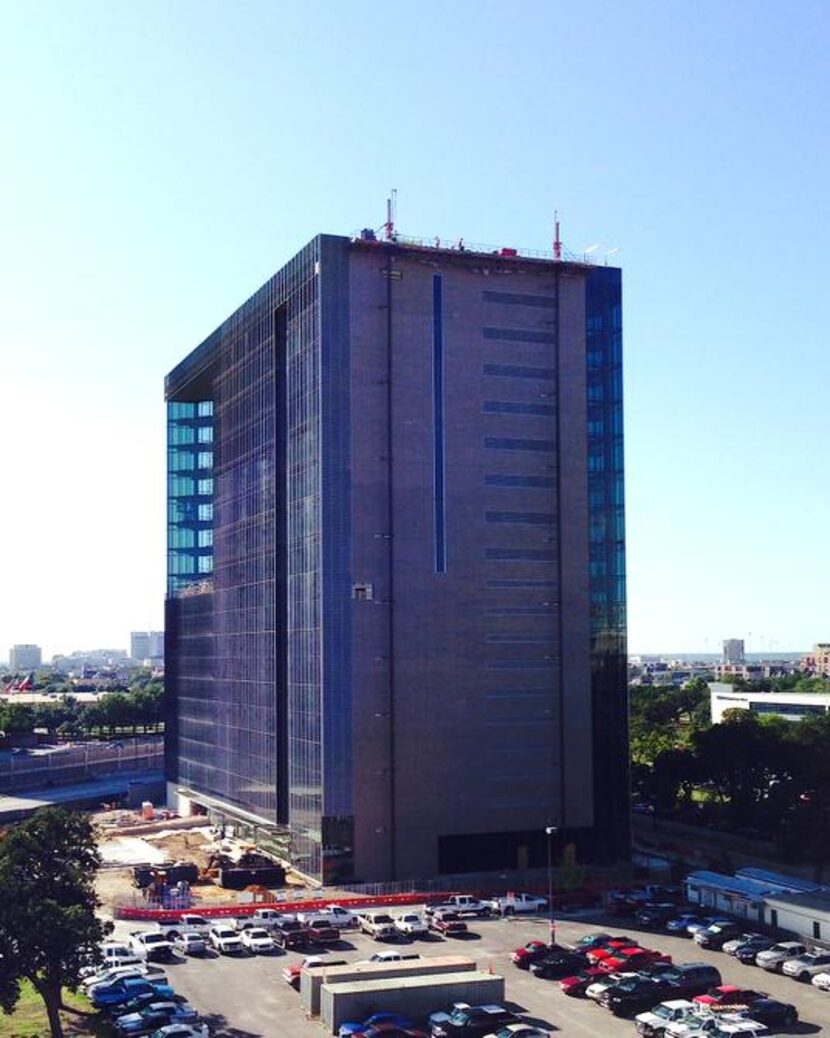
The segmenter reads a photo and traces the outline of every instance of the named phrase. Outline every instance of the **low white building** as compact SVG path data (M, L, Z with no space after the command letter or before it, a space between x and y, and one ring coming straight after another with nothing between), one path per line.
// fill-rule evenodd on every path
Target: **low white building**
M721 722L725 711L731 709L749 710L760 715L772 715L794 720L800 720L806 717L830 713L830 694L818 693L760 692L736 690L732 684L712 681L709 685L712 722L716 724Z
M807 942L812 941L830 942L830 891L824 892L790 893L770 893L765 896L764 922L771 927L794 935Z

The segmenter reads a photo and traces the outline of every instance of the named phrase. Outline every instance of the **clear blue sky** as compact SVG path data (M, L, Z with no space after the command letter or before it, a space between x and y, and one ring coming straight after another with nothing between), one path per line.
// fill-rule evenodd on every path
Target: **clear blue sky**
M127 647L129 630L161 626L164 582L164 374L312 235L381 224L388 187L398 190L402 232L546 249L554 207L561 210L565 243L576 251L602 242L624 269L630 650L715 649L723 636L750 637L750 648L799 649L829 638L827 538L830 357L828 353L828 4L824 2L563 2L260 3L4 0L0 38L3 161L0 165L0 350L2 354L2 581L0 659L13 642L39 642L48 653L98 646Z

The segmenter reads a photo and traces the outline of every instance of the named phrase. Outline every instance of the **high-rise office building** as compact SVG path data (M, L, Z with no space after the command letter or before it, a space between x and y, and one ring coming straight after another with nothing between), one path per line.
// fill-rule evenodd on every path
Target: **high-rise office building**
M549 827L555 827L554 852L574 841L583 860L614 860L628 850L628 805L620 271L610 267L391 240L317 236L168 375L168 570L166 675L175 710L169 725L167 772L171 799L198 804L288 852L299 871L316 878L378 880L545 865Z
M149 660L162 660L164 656L164 631L142 631L140 632L131 632L130 639L130 655L132 659L140 661Z
M742 665L745 661L745 644L743 639L725 639L723 642L723 664Z
M9 657L10 669L14 671L35 669L41 667L42 663L42 650L40 646L33 644L18 644L11 647Z

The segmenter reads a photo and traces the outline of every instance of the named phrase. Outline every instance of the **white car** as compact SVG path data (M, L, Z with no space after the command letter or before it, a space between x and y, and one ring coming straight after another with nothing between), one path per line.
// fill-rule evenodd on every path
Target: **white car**
M136 954L126 943L107 942L100 946L101 962L97 964L85 967L81 971L81 977L87 977L113 967L137 965L143 963L144 959Z
M806 946L799 942L780 942L769 949L758 953L755 959L756 965L763 969L773 972L781 972L784 962L807 952Z
M225 925L212 926L209 932L209 943L216 950L222 954L236 954L241 953L243 947L240 935L232 927Z
M163 933L150 931L136 931L131 935L130 946L135 954L148 961L170 961L173 955L173 946Z
M419 935L425 935L429 933L429 926L425 919L420 913L414 912L404 912L394 916L394 924L399 933L412 936Z
M242 932L241 937L242 946L251 954L268 953L273 953L277 947L271 935L262 927L253 927Z
M606 989L613 986L623 980L638 976L638 974L631 972L620 972L616 973L609 973L607 976L592 982L585 990L586 997L594 1001L598 1001Z
M826 971L830 965L830 953L822 952L806 953L785 961L782 967L782 974L793 977L804 982L810 981L813 976Z
M525 893L520 892L507 896L496 896L484 900L484 904L488 906L493 913L507 916L521 914L532 914L547 910L548 906L547 898L532 895Z
M109 984L119 979L142 978L149 976L150 972L147 966L142 963L137 965L120 966L102 970L84 978L81 983L86 993L90 993L96 986ZM153 973L153 979L163 983L167 981L163 974Z
M207 940L205 936L199 932L195 931L184 931L175 935L172 939L172 943L175 949L186 956L195 955L201 955L205 953L207 949Z
M830 971L821 972L813 976L811 981L812 985L824 991L830 991Z
M174 1023L163 1026L153 1033L152 1038L209 1038L209 1029L206 1023L200 1022L190 1024Z
M549 1038L549 1032L525 1023L516 1023L505 1025L497 1031L484 1036L484 1038Z
M635 1018L635 1028L638 1034L646 1038L660 1038L670 1022L683 1022L696 1011L696 1006L689 1000L670 1000L658 1004L652 1010L638 1014Z

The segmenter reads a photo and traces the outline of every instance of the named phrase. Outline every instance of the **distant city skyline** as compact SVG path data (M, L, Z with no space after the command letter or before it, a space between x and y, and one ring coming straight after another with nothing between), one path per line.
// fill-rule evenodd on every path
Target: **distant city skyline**
M830 5L814 0L791 4L667 4L606 0L568 6L525 0L520 8L464 1L400 6L272 3L139 5L45 1L5 4L0 61L8 158L0 168L3 238L0 278L5 490L0 645L37 640L47 656L86 644L124 644L124 631L163 626L165 561L164 374L307 240L323 229L344 235L383 222L388 189L398 187L398 225L405 234L550 250L554 210L559 210L565 247L623 268L628 614L631 652L681 645L716 651L725 636L807 648L827 637L825 524L830 492L821 477L830 428L824 390L830 379L825 323L830 140L825 132Z

